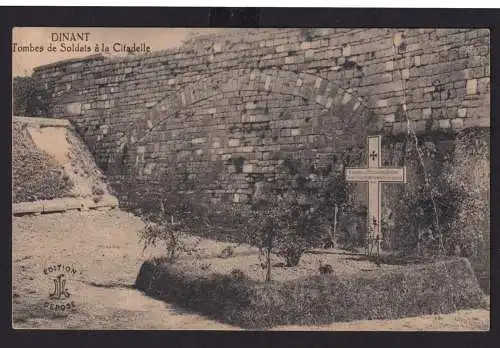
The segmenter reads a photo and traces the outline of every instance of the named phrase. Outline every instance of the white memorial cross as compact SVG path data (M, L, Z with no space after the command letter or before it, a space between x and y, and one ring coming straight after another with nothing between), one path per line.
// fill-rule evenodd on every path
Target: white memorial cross
M368 183L368 237L368 253L373 246L372 243L377 242L377 246L380 251L380 244L382 240L381 235L381 183L406 183L406 167L381 167L381 136L368 136L368 168L345 168L346 181L353 182L364 182Z

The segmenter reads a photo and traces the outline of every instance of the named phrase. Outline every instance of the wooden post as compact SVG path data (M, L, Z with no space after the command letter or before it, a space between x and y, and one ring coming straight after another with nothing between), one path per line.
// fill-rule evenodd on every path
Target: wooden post
M331 241L333 246L335 246L336 231L337 223L338 208L338 204L336 203L335 202L334 213L334 219L333 230L333 234L331 237Z
M271 248L267 248L266 261L267 270L266 275L266 282L272 281L271 280Z

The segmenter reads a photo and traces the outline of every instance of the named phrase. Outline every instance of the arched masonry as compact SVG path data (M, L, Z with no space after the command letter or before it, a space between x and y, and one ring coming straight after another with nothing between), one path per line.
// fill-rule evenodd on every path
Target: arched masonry
M146 114L142 125L134 125L133 129L125 137L125 141L129 140L129 144L139 143L164 120L191 104L195 104L221 93L239 91L256 91L296 96L304 98L318 104L326 110L331 110L340 105L348 105L354 113L359 109L358 116L367 108L362 99L353 94L352 90L346 90L339 87L333 82L316 75L304 73L297 74L291 71L274 69L262 71L258 69L250 70L235 70L219 74L187 86L174 93L170 93L166 98L151 106L152 110ZM210 112L215 113L216 109Z
M160 100L122 137L120 146L114 160L119 171L142 182L158 182L163 172L173 166L180 167L184 164L190 167L185 170L192 176L198 176L215 199L225 196L235 202L246 202L253 192L253 185L259 180L265 179L272 180L284 155L303 156L305 151L313 152L320 166L346 150L348 143L353 143L362 148L367 130L376 126L364 101L351 91L339 87L333 82L316 75L276 69L265 70L251 69L240 69L217 74L186 86ZM203 128L187 126L194 119L198 119Z

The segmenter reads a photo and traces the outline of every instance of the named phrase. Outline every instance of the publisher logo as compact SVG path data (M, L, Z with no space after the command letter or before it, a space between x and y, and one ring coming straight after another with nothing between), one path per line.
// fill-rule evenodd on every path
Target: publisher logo
M55 299L59 300L62 298L69 298L70 294L66 287L66 280L64 279L65 275L63 274L59 274L56 279L53 279L54 285L54 292L49 295L50 300L51 299Z
M71 294L70 290L68 288L68 284L69 276L77 274L78 272L75 268L70 266L59 264L60 265L55 265L45 268L43 272L49 279L51 289L48 295L48 299L45 303L45 308L59 312L67 312L76 307L75 302L70 300Z

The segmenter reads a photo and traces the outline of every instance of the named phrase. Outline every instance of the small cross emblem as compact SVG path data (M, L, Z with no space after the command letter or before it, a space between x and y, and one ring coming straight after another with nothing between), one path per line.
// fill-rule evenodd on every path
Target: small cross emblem
M370 156L373 162L377 157L378 156L377 153L375 151L371 151L373 152L370 154Z

